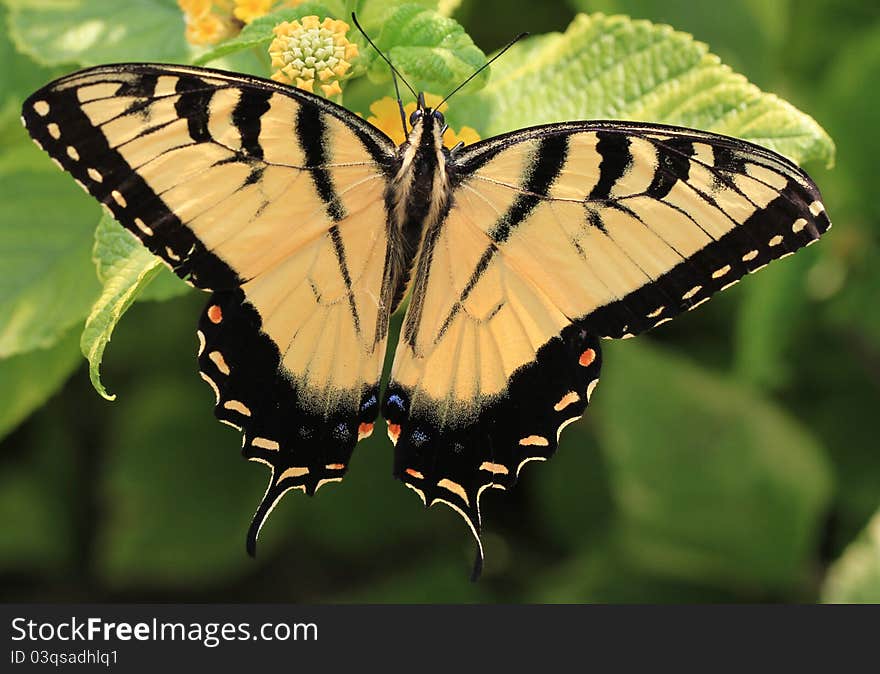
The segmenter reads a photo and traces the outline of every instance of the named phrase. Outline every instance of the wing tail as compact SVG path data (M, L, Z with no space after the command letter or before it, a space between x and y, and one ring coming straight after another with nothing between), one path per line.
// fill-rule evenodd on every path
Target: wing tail
M215 395L215 414L220 421L243 432L242 455L249 460L265 464L272 470L269 485L255 514L247 538L247 549L253 555L260 529L283 495L292 490L300 490L311 497L323 486L343 479L356 443L370 433L378 408L376 387L365 386L357 400L344 396L337 399L337 404L329 410L316 410L310 403L312 396L284 371L277 346L261 329L259 313L246 301L242 289L214 293L201 317L198 330L199 348L198 358L201 376L211 387Z
M531 461L543 461L555 454L562 429L582 416L599 379L601 356L598 339L578 325L571 325L538 350L535 361L520 369L510 380L507 390L469 417L459 417L456 426L445 425L436 415L445 405L444 401L413 400L415 393L392 382L386 393L382 414L388 422L389 435L395 444L395 476L416 492L427 507L442 502L462 516L476 539L478 548L473 571L474 579L480 575L483 562L481 531L480 499L487 488L507 489L515 484L524 466Z

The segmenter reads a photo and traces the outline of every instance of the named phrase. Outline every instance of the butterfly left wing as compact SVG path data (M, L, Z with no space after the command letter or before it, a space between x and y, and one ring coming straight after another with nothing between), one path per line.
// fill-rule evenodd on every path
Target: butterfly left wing
M186 282L213 293L199 323L199 370L215 394L215 416L243 432L243 456L268 465L273 472L247 537L252 552L261 526L285 491L296 489L312 494L324 484L342 479L357 441L370 433L378 408L378 386L387 338L388 311L382 298L388 287L391 254L384 204L387 174L396 150L388 138L354 114L322 98L275 82L216 70L159 64L125 64L94 67L62 78L37 91L23 105L23 121L34 140L91 195L103 203L114 217Z
M453 157L454 201L442 225L426 235L383 409L396 450L395 474L429 503L443 501L463 515L479 540L479 497L486 488L512 486L524 463L553 455L562 429L582 415L598 380L601 360L598 337L630 338L696 306L745 275L814 241L830 226L816 186L797 166L773 152L735 139L673 127L628 123L569 123L532 128L478 143Z

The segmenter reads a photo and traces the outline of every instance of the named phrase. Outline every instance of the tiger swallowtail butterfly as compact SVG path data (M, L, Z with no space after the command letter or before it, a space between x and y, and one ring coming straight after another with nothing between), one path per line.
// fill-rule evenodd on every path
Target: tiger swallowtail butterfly
M765 265L816 241L830 226L817 187L799 167L776 153L741 140L684 128L644 123L582 121L535 126L449 150L442 145L443 117L420 99L406 142L399 146L365 120L324 98L268 80L204 68L170 65L124 64L94 67L60 78L33 94L23 105L23 122L36 143L150 250L188 283L211 294L198 326L198 368L216 396L215 416L243 433L243 456L270 467L270 480L246 539L251 553L269 512L290 489L312 495L325 484L342 480L357 442L371 434L380 412L395 448L393 473L428 506L442 501L464 517L479 545L475 575L481 566L480 499L486 487L511 488L526 462L546 460L555 452L562 429L583 415L600 377L600 338L628 338L668 321ZM379 389L391 315L410 296L385 393Z

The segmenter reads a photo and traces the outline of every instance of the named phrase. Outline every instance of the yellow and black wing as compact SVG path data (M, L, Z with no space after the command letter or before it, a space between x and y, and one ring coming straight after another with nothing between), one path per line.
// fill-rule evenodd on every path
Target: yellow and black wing
M193 286L214 292L198 326L200 372L215 393L217 418L243 431L243 455L271 466L272 476L247 540L252 551L264 519L286 490L298 489L311 494L328 481L342 480L356 441L369 434L378 411L378 386L385 348L389 312L380 298L390 285L384 193L395 147L382 133L346 110L316 96L269 81L205 69L145 64L124 64L87 69L56 81L32 95L23 105L23 121L34 140L146 246Z
M440 226L428 234L418 260L412 294L383 407L396 448L395 473L429 504L442 500L460 512L478 535L480 494L486 487L510 487L525 462L551 457L563 426L581 417L600 376L599 337L626 338L661 324L767 264L813 242L830 226L816 186L796 165L771 151L731 138L679 128L633 123L566 123L528 129L475 144L450 158L455 183L451 208Z

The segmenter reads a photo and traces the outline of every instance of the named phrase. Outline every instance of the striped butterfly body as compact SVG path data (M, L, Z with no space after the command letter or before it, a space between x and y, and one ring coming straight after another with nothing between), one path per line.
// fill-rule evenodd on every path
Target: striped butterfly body
M270 81L206 69L162 65L128 64L93 68L56 80L24 102L23 121L36 142L182 279L212 294L198 327L200 373L216 394L216 416L244 433L243 456L270 466L271 477L247 538L251 552L268 513L289 489L312 493L344 476L356 443L371 434L380 410L395 448L394 473L428 505L443 501L462 515L480 543L480 496L487 487L510 488L527 462L551 457L564 427L581 417L600 378L600 338L627 338L661 324L771 262L815 241L830 227L817 187L800 168L773 152L735 139L682 128L626 122L569 122L525 129L450 151L442 145L443 116L419 103L408 139L399 148L381 132L347 110L316 96ZM378 392L391 315L408 293L409 299L387 389Z

